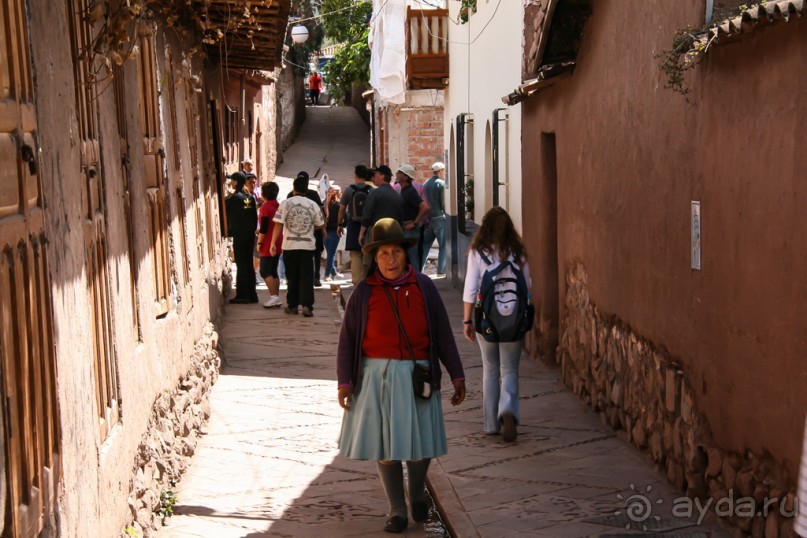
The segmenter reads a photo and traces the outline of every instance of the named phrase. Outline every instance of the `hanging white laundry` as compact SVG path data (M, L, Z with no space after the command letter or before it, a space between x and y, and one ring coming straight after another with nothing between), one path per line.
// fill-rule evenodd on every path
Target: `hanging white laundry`
M406 51L405 46L406 0L374 0L373 5L372 25L368 40L371 51L370 74L370 84L377 93L377 101L380 105L389 104L401 104L405 102L406 84Z

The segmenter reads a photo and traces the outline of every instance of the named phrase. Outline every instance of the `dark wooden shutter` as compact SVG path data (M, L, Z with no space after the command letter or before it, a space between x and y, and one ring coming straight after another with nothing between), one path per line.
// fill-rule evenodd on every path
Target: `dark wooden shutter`
M36 536L42 528L46 515L54 510L60 471L60 441L52 315L50 275L46 253L47 247L44 231L44 207L37 165L36 122L28 52L29 48L23 0L0 0L0 367L2 371L2 416L5 444L5 467L7 474L6 506L2 508L8 516L4 536Z

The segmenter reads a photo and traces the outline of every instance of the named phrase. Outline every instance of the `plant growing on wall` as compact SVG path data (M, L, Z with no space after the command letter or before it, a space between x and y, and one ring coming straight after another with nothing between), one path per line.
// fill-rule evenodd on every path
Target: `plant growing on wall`
M160 502L159 515L164 519L171 517L174 513L174 507L177 501L177 498L175 494L172 490L166 490L160 493Z
M469 176L465 181L464 190L466 218L468 220L473 220L474 216L474 182L473 178Z
M709 48L717 40L717 27L711 27L706 29L689 27L678 31L673 38L672 48L655 56L662 59L660 69L666 77L665 87L686 96L690 90L685 81L685 74L699 63Z
M666 78L665 87L674 91L686 97L690 90L685 79L686 73L698 65L710 48L717 43L719 33L717 23L701 27L688 26L678 31L673 37L671 48L655 56L661 60L659 68ZM741 15L756 6L764 6L768 0L740 5L728 12L720 11L726 17ZM715 13L718 14L717 7Z
M459 19L461 23L467 23L469 19L471 14L477 12L477 0L462 0L459 15Z

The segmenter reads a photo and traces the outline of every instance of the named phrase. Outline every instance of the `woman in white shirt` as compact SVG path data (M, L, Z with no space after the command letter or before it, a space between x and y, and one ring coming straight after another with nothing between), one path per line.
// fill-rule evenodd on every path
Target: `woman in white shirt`
M476 329L473 323L473 312L484 274L489 269L494 269L504 261L512 261L521 269L528 289L531 285L526 249L507 212L499 207L493 207L485 215L471 243L469 249L463 299L464 303L464 335L469 342L477 341L481 351L483 366L483 393L484 433L491 435L502 433L505 442L514 442L518 436L516 426L519 420L518 368L523 345L523 336L516 341L500 342L490 342L476 336Z

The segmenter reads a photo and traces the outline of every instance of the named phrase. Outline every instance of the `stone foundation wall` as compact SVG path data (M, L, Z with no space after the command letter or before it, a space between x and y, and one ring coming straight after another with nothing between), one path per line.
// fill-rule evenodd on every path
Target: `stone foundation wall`
M164 393L155 401L147 430L139 447L133 469L128 502L131 512L131 522L128 526L136 531L139 537L153 536L156 529L162 527L162 519L159 513L161 493L173 489L189 465L195 450L202 426L210 416L208 397L210 389L217 379L220 367L220 358L217 351L218 335L212 324L208 324L201 339L196 343L191 361L191 368L172 391ZM131 538L124 530L120 537Z
M585 268L579 262L566 271L567 289L559 358L562 380L622 438L650 456L666 473L669 480L688 496L716 502L731 495L735 501L744 497L754 499L757 507L767 500L778 499L769 505L767 516L733 515L725 518L745 534L756 537L793 537L792 518L781 514L793 514L795 506L795 480L769 455L726 451L714 443L708 422L698 410L694 391L684 369L668 353L636 334L616 317L600 312L591 300Z

